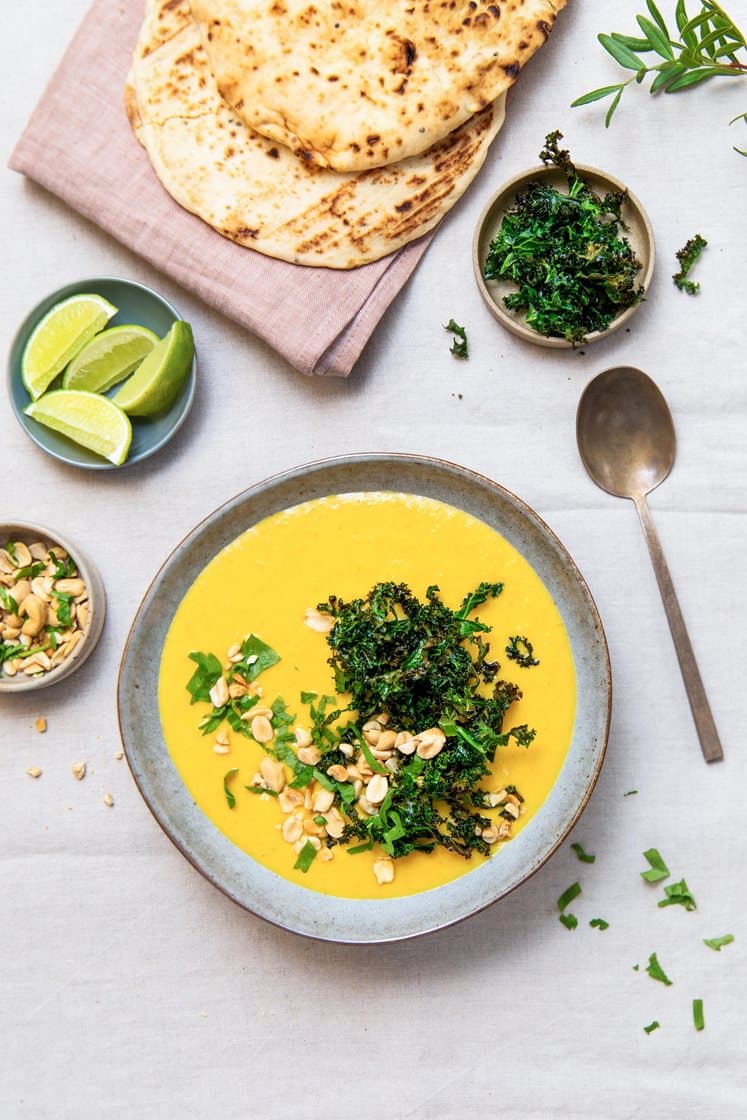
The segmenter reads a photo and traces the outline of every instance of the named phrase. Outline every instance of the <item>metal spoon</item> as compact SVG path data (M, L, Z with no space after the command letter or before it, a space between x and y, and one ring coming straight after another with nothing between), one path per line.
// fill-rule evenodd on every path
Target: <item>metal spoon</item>
M666 401L655 383L642 371L630 366L607 369L591 381L582 394L578 407L576 433L580 455L587 472L595 483L612 495L632 499L637 509L658 583L704 757L709 762L722 759L723 752L670 574L645 497L668 476L675 461L676 439L672 417Z

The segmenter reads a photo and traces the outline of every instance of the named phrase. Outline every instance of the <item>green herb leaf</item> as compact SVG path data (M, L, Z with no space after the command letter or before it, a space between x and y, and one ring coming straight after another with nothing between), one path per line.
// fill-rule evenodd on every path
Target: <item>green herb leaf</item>
M581 887L579 883L575 882L570 887L565 890L557 900L557 906L560 911L564 911L571 901L581 894Z
M672 982L668 977L661 966L655 952L650 955L646 971L651 978L662 983L666 986L671 986Z
M233 672L238 672L249 684L253 681L263 672L281 660L279 654L255 635L250 635L241 644L242 661L234 665Z
M243 786L249 792L256 795L268 795L271 797L276 798L280 795L276 791L264 786L252 785Z
M733 934L727 934L722 936L710 939L703 939L703 943L710 948L716 951L720 951L723 946L733 943L735 939Z
M576 853L577 857L581 862L588 863L594 863L597 857L593 854L586 853L581 844L577 842L571 844L572 850Z
M452 317L444 328L455 335L452 341L450 352L455 358L466 359L469 357L468 350L468 342L465 328L456 323Z
M5 548L14 564L14 565L18 566L18 558L16 550L16 545L14 541L8 540L6 543Z
M230 809L234 808L236 803L236 799L228 784L231 779L238 773L238 768L233 768L226 773L223 780L223 787L226 800Z
M72 594L63 593L58 591L53 588L52 595L57 602L56 609L57 618L62 627L67 627L72 624L71 605L73 598Z
M315 859L317 854L317 849L307 839L304 845L299 852L297 860L294 864L294 868L304 873L307 873Z
M643 854L651 866L649 870L640 873L642 878L651 883L657 882L668 877L670 873L661 855L657 849L652 848L647 850Z
M632 789L628 791L626 791L622 796L626 797L638 794L639 791L636 789Z
M561 913L559 916L559 920L567 929L572 930L577 928L578 924L578 920L574 914L570 913Z
M694 1026L697 1031L703 1030L705 1024L704 1020L703 1003L703 999L693 999L692 1007L693 1011L693 1020Z
M222 664L212 653L204 653L197 651L191 651L188 656L191 660L196 663L197 667L186 686L191 696L191 704L201 701L211 703L210 691L222 674Z
M660 1024L656 1019L642 1029L647 1034L649 1034L656 1030L660 1028Z
M517 635L513 637L509 637L509 643L506 648L505 651L509 659L515 661L521 668L527 668L539 665L539 660L533 657L533 645L526 637Z
M687 279L690 271L708 243L699 233L686 242L685 246L675 254L680 264L680 270L672 276L676 287L692 295L697 294L700 289L700 284Z
M682 905L686 910L691 911L696 909L696 903L694 898L690 892L684 879L663 888L666 896L666 897L657 903L659 907L666 907L672 905Z
M645 63L629 48L612 36L608 34L598 34L598 40L605 49L622 67L636 72L645 68Z
M370 768L375 772L386 776L390 776L390 771L380 762L376 759L365 739L361 738L360 745L362 751Z
M13 597L4 587L0 585L0 603L5 611L11 614L17 615L18 611L18 605Z
M658 54L666 60L674 60L674 53L670 44L668 34L662 30L662 25L658 26L644 16L638 14L637 21L647 39L649 44Z
M17 570L14 577L17 581L23 579L33 580L44 570L46 565L43 561L34 561L31 564Z
M607 930L609 928L609 924L606 920L599 918L595 918L589 921L589 925L593 928L597 928L601 931Z
M579 97L571 103L571 107L578 107L584 105L589 104L615 94L619 95L624 87L620 83L603 87L591 91Z

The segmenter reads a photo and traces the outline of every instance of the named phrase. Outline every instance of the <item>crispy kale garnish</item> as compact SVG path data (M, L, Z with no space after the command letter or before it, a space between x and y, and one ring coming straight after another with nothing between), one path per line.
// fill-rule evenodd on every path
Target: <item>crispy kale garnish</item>
M451 317L444 329L450 332L454 335L450 349L450 353L456 358L465 359L469 358L466 329L460 325Z
M568 193L562 193L546 182L532 181L505 214L497 235L491 243L483 271L487 280L513 280L519 289L503 298L507 309L525 312L525 323L542 335L565 338L576 346L586 341L588 333L605 330L615 317L644 298L644 290L636 281L642 266L626 237L620 232L621 210L627 198L626 192L611 192L600 198L577 172L568 151L557 146L563 134L558 131L548 134L540 157L545 164L556 166L567 178Z
M680 264L680 270L672 276L677 287L691 295L696 295L700 289L700 284L686 278L708 243L699 233L692 238L688 240L683 248L675 254Z

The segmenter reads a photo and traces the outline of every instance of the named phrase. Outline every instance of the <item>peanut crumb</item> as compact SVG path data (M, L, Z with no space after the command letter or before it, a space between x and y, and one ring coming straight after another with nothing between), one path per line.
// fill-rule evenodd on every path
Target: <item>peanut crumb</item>
M39 716L36 720L34 725L36 730L40 733L45 733L47 729L47 721L45 717Z
M73 776L79 781L84 779L86 772L86 761L74 762L71 768Z
M109 793L105 793L103 800L104 804L109 807L113 807L114 803L113 796Z
M118 751L114 756L115 760L122 760L124 756L124 752L122 751Z
M43 772L41 768L37 767L30 767L26 769L27 776L28 774L32 779L37 779L41 777Z

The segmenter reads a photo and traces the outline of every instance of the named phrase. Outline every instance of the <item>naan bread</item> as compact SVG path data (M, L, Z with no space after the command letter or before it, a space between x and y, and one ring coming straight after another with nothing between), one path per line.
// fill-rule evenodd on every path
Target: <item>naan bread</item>
M355 174L338 174L302 160L286 148L251 131L221 98L187 0L150 0L135 55L125 97L128 116L162 183L177 202L209 223L222 235L265 254L296 263L346 269L376 260L430 230L461 195L476 174L504 118L503 100L483 110L427 153L386 168Z
M319 165L348 172L386 165L425 151L474 114L486 108L516 80L523 65L546 40L564 0L193 0L193 7L221 94L251 128Z

